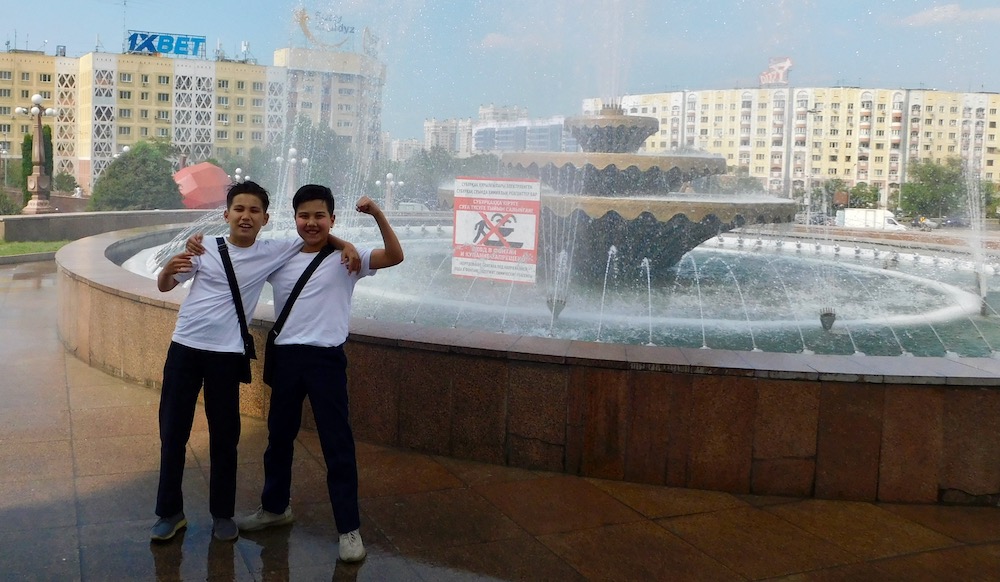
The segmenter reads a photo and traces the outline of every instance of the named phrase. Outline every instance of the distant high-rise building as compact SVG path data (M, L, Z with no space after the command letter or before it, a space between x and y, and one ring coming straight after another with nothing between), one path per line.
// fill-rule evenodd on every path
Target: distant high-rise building
M290 124L300 115L330 128L346 142L359 147L377 147L384 65L369 54L283 47L274 53L274 66L259 65L252 58L208 60L194 53L182 59L159 53L89 53L77 58L47 55L34 51L0 52L0 146L16 156L21 152L18 145L31 130L29 119L12 115L13 110L28 103L32 94L41 94L46 105L57 109L58 115L52 120L54 172L71 174L87 192L124 146L155 139L169 141L190 164L212 157L246 156L252 148L283 144ZM193 46L189 37L176 37L174 47Z
M541 152L574 152L579 150L576 140L564 126L565 119L560 116L537 119L522 118L508 121L477 121L472 128L474 153L493 153L534 151Z
M423 144L420 140L414 139L395 139L390 142L389 154L388 158L392 161L396 161L400 162L408 160L423 149Z
M424 121L424 149L441 148L458 157L468 157L472 151L472 138L471 133L472 123L471 119L455 119L437 120L432 118Z

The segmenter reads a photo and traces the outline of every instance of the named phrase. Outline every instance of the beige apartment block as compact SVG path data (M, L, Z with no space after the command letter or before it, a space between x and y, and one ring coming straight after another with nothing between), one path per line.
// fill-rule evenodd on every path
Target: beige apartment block
M905 181L907 165L915 160L961 157L971 172L988 181L998 183L997 123L1000 119L1000 96L992 93L965 93L918 89L890 89L851 87L778 87L770 88L685 91L623 96L620 102L626 114L658 118L660 129L646 140L641 152L659 154L701 150L722 155L734 172L739 169L760 180L763 187L772 193L787 196L816 187L831 179L841 179L849 186L863 182L877 186L882 193L881 204L888 205L889 195ZM583 100L583 114L598 114L603 104L602 99L592 98Z
M274 52L274 66L259 65L253 60L174 58L157 55L93 52L77 58L58 57L35 51L12 51L0 54L0 147L8 150L11 163L20 161L22 140L32 131L30 118L13 113L17 107L30 105L30 97L37 93L58 112L56 117L43 120L53 127L53 155L56 173L69 173L89 193L98 177L126 147L147 139L171 142L180 157L191 163L217 156L246 156L252 148L286 145L288 124L301 114L330 128L348 143L374 148L361 135L377 135L385 66L375 58L360 54L285 48Z

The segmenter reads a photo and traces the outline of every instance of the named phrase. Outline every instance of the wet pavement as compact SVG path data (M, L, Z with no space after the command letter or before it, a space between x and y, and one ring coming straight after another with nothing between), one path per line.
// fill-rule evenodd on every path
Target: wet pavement
M337 534L326 495L323 463L316 434L304 432L297 443L292 496L295 524L244 536L234 543L213 541L208 510L208 433L201 410L188 449L184 494L189 527L169 544L150 544L158 464L157 392L92 369L64 351L58 339L55 262L49 261L0 266L0 580L350 580L455 581L478 580L897 580L972 581L1000 580L1000 512L999 508L884 504L762 497L622 483L488 465L358 443L363 534L369 556L360 566L337 563ZM265 421L244 417L240 451L238 512L257 507L266 434Z

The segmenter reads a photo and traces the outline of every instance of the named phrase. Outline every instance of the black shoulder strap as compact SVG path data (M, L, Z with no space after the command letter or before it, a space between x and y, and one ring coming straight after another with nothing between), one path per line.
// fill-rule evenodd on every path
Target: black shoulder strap
M242 301L235 274L229 254L227 245L223 237L217 237L216 239L220 255L226 271L228 280L232 294L239 321L241 333L244 344L245 355L252 359L256 359L255 349L253 339L249 333Z
M279 334L290 313L293 304L309 279L321 262L335 250L333 246L327 244L310 263L297 281L283 307L282 311L275 322L270 335L273 337Z

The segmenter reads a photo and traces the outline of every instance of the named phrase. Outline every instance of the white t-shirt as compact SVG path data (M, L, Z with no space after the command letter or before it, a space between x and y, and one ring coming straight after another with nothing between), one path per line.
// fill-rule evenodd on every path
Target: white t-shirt
M192 271L174 275L175 279L181 282L194 277L189 293L181 305L172 340L191 348L217 352L244 353L244 348L240 327L225 269L214 237L204 239L205 255L192 257ZM303 240L297 238L289 240L259 239L251 246L244 248L226 242L240 291L246 319L249 324L267 277L279 267L300 253Z
M322 347L333 347L343 344L347 340L352 296L355 285L360 278L373 275L378 271L370 268L371 248L357 248L361 261L361 270L357 273L349 273L346 265L341 264L341 254L338 250L326 257L309 279L294 303L287 320L274 342L278 345L306 345ZM316 254L301 252L276 271L268 279L273 287L275 318L281 313L294 285Z

